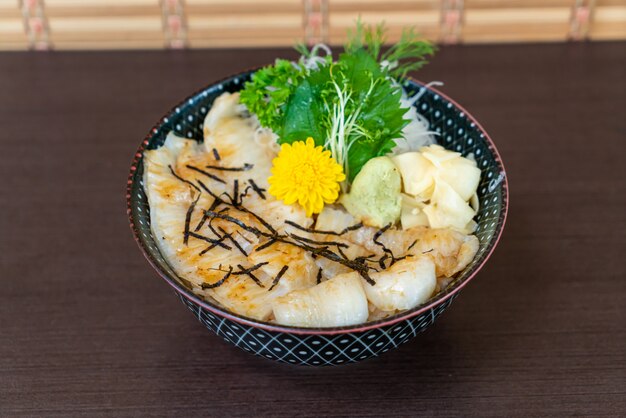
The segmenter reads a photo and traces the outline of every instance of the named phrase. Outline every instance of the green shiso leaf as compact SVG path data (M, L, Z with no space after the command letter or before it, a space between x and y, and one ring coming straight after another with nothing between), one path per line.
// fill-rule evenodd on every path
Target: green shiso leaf
M326 130L328 115L322 98L329 80L328 67L326 67L321 70L313 72L306 77L295 89L286 106L282 125L276 132L278 136L278 143L290 143L304 140L309 137L312 137L318 145L323 145L327 133Z
M348 116L357 115L351 129L346 130L344 141L348 144L347 166L344 170L351 181L369 159L388 153L395 145L394 138L400 138L402 134L402 128L409 122L403 118L407 109L402 107L400 103L401 93L400 87L392 82L386 71L382 70L376 61L363 50L342 54L338 62L340 69L336 82L340 85L345 86L350 96L344 114ZM334 140L331 133L328 140ZM342 141L341 137L335 140Z

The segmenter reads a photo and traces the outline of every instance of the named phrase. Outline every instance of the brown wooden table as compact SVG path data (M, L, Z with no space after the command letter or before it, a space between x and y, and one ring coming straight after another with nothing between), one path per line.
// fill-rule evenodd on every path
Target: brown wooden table
M0 53L0 416L157 416L300 416L351 415L355 416L626 415L626 77L626 43L582 44L445 47L418 78L445 81L444 90L474 114L496 141L508 169L512 204L504 237L491 260L439 321L414 341L375 360L349 366L319 369L281 365L238 351L205 329L179 302L169 287L149 268L132 239L125 213L125 181L132 154L148 129L170 107L191 92L225 75L293 53L283 50L227 50L171 52L96 52Z

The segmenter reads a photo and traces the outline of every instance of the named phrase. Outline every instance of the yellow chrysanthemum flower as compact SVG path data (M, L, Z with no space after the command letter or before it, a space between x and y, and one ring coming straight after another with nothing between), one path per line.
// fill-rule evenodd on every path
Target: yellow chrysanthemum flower
M277 157L273 159L272 175L268 180L270 186L268 191L279 200L283 200L285 204L292 204L298 202L306 211L307 216L321 212L325 204L332 203L337 200L340 189L340 182L346 179L342 167L332 157L330 151L324 150L322 146L315 146L314 140L310 137L305 141L298 141L291 144L282 144L281 149Z

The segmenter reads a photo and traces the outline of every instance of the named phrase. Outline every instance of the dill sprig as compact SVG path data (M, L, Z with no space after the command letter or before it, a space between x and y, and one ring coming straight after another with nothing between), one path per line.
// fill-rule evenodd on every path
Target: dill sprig
M345 52L351 54L364 49L373 59L387 67L390 75L397 79L403 79L411 71L417 70L427 64L427 57L432 56L436 51L436 47L428 41L423 39L412 27L403 29L400 40L384 51L384 46L388 41L386 35L387 30L384 23L373 26L364 24L359 18L354 30L348 30L348 39L345 46Z

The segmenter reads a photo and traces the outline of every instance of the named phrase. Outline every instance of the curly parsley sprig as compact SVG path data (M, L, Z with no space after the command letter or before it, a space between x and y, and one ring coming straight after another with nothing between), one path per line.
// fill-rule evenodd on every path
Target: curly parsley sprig
M268 127L274 130L279 127L282 123L286 106L293 92L307 74L307 70L303 66L284 59L277 59L274 65L267 66L254 73L251 82L246 83L245 87L240 93L240 101L247 106L248 110L257 116L262 126Z

